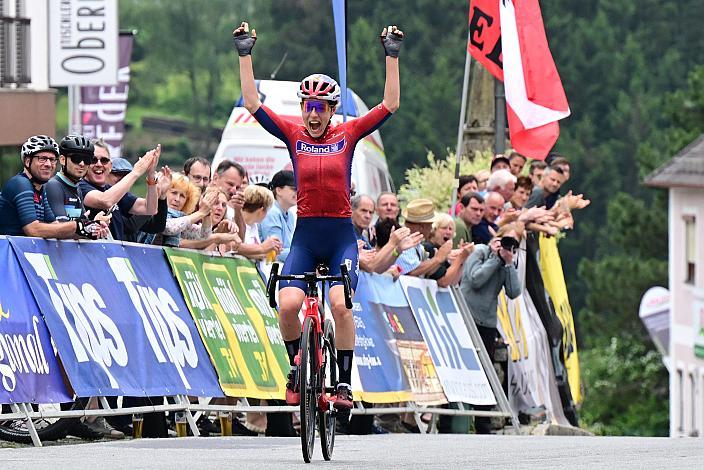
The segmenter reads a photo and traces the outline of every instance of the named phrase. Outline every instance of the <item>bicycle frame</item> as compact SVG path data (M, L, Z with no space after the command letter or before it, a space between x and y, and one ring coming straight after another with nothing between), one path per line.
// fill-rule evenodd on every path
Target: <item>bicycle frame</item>
M323 448L323 458L330 460L334 443L335 412L328 397L329 393L335 393L336 381L336 365L334 331L330 322L326 321L323 305L325 301L325 282L341 281L344 288L345 304L348 308L352 307L351 293L349 276L346 265L340 265L341 276L327 276L327 267L318 267L317 270L325 274L319 275L315 272L310 272L299 275L278 275L278 264L273 264L267 288L270 306L276 308L275 290L278 280L298 280L306 282L305 307L305 315L302 323L301 340L299 355L300 362L296 382L299 386L301 414L301 435L302 449L305 462L310 462L315 438L315 425L317 421ZM317 282L322 282L322 295L319 301ZM326 360L330 362L330 376L326 374ZM330 382L326 384L326 376Z

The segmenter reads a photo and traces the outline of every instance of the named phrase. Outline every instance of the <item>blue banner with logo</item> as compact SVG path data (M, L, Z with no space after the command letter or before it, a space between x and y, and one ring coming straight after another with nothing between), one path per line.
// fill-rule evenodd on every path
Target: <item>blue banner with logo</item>
M436 281L401 275L400 281L424 339L427 344L440 381L448 400L452 402L462 402L479 405L494 405L496 401L485 373L480 362L474 345L451 291L438 287Z
M78 396L126 395L137 396L152 396L184 394L202 396L223 396L215 372L161 248L138 245L123 245L116 243L57 241L18 237L9 237L10 242L36 300L44 313L46 322L72 386Z
M6 238L0 236L0 278L3 284L0 294L0 403L46 403L70 401L71 398L66 390L46 326L24 276Z
M362 400L374 403L409 401L412 397L409 383L403 368L391 329L388 325L382 301L374 284L383 282L384 276L360 272L358 286L355 292L353 314L356 332L355 362L363 390L358 394Z

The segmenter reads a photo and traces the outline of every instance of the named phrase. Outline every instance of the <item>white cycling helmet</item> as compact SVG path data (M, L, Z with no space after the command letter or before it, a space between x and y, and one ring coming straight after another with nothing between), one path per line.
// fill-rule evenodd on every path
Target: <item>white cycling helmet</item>
M60 153L58 145L54 139L45 135L36 135L27 139L27 141L21 146L21 159L32 156L41 151L48 151L53 152L58 159Z
M340 96L341 94L339 84L332 78L323 74L313 74L308 76L301 81L297 96L302 99L316 99L323 100L335 103L339 102Z

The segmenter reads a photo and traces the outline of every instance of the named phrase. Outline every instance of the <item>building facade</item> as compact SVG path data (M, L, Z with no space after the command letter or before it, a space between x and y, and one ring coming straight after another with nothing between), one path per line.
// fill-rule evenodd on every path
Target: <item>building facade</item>
M55 135L56 127L56 91L49 88L48 73L48 1L0 0L0 174L4 180L19 167L18 149L27 137L36 134Z
M681 436L704 437L704 133L701 136L677 154L671 160L651 174L645 181L648 186L669 189L669 285L671 304L669 354L670 392L670 436Z

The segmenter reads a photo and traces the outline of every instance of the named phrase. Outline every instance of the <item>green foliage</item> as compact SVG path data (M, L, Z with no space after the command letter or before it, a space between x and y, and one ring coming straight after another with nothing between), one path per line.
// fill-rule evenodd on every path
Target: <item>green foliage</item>
M398 193L402 205L416 198L427 198L434 202L436 210L440 212L445 212L449 211L452 195L458 185L455 176L455 168L456 162L454 153L450 153L443 159L437 159L431 151L427 153L427 166L423 167L415 166L406 170L406 183L401 186ZM488 151L483 153L477 152L473 161L464 156L460 162L460 174L474 174L482 169L488 168L493 154Z
M607 435L667 436L669 432L668 409L668 377L659 353L644 343L640 338L626 335L612 338L603 345L579 352L582 369L582 377L586 394L580 413L582 423L596 434Z

